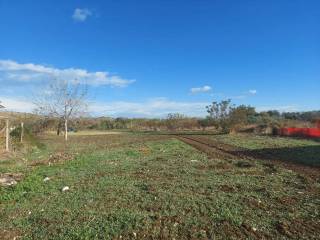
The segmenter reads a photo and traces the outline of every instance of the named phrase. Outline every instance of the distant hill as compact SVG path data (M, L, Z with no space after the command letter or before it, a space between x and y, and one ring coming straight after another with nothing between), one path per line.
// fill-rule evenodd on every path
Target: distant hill
M1 111L0 109L0 116L4 117L15 118L13 119L17 118L21 119L22 118L29 118L27 119L34 118L39 118L39 115L34 114L30 113L20 112L6 111L2 109Z

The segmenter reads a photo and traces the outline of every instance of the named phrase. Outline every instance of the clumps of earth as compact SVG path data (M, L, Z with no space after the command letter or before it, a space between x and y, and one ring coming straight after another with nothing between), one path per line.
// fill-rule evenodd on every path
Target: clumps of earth
M246 161L238 161L235 165L240 168L250 168L256 166L254 164Z
M3 173L5 174L0 174L0 186L6 187L15 185L20 181L22 180L22 174L18 173Z
M57 164L58 163L65 162L74 158L74 154L72 154L64 152L58 152L53 154L52 154L46 159L36 161L32 161L30 164L30 166L47 165Z

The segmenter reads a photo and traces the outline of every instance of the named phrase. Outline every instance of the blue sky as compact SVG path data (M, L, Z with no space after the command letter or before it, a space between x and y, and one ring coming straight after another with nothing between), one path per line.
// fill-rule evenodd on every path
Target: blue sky
M274 109L288 111L320 109L320 1L304 0L233 1L229 0L140 0L136 1L128 0L83 1L67 0L0 0L0 79L2 87L0 99L8 109L20 111L32 111L32 97L54 78L84 78L90 86L90 111L95 115L150 117L164 116L170 112L179 112L192 116L205 116L205 106L214 100L230 98L237 104L250 104L259 110Z

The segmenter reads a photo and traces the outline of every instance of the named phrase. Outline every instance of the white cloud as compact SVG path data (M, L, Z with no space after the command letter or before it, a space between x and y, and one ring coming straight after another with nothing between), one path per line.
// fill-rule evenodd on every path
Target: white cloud
M252 95L256 95L257 94L257 90L253 89L251 90L249 90L248 93Z
M205 107L211 103L205 102L195 102L173 101L166 98L155 98L140 102L117 101L109 102L89 102L89 113L95 116L130 117L144 117L149 118L166 117L168 113L181 113L188 116L195 117L203 117L207 115ZM32 112L35 106L30 100L19 98L0 96L1 105L5 106L5 110L9 111L24 112ZM281 105L279 106L260 106L256 107L257 112L272 110L277 110L281 112L296 112L302 109L296 105Z
M250 96L256 95L257 94L257 90L251 89L253 90L249 90L247 91L242 93L241 95L231 96L230 99L239 99L237 100L245 99Z
M157 117L165 117L169 113L175 113L177 112L189 116L204 117L206 114L205 106L210 103L204 102L195 102L173 101L166 98L153 98L155 99L150 99L144 102L134 102L120 101L104 103L100 102L89 105L89 110L95 115L117 116L132 117L150 117L148 118Z
M130 117L145 117L149 118L160 117L166 117L168 113L174 113L178 112L188 116L201 117L205 116L206 114L205 106L210 103L204 102L192 102L174 101L164 98L155 98L153 99L149 99L143 102L114 101L112 102L89 102L89 113L95 116ZM31 101L25 99L2 96L0 96L1 105L5 106L5 110L9 111L26 112L32 112L35 106Z
M192 94L203 93L211 91L213 89L209 86L204 86L202 87L195 87L190 89L190 90Z
M24 112L32 112L32 111L34 108L35 107L33 103L27 100L17 98L7 97L2 97L0 96L1 105L3 105L7 111Z
M103 85L108 85L116 87L125 87L136 81L124 79L119 76L110 74L110 73L105 71L89 72L87 70L83 69L74 68L60 69L37 64L29 63L23 64L10 60L0 60L0 72L1 76L0 80L6 80L24 82L29 82L46 81L54 79L60 79L72 81L76 79L81 82L87 84L96 86Z
M73 13L72 18L76 21L80 22L84 22L87 18L87 17L92 15L92 13L89 9L83 8L84 9L76 8Z

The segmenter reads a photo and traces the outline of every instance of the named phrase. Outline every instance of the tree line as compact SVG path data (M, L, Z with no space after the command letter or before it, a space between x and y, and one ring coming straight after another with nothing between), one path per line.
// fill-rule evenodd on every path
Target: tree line
M292 113L281 113L277 111L273 111L257 112L254 107L243 105L236 106L229 100L225 100L220 102L215 102L206 107L208 115L203 118L190 117L177 113L170 113L164 118L126 118L120 117L116 118L106 117L82 117L72 118L69 122L68 131L93 130L122 130L145 131L171 131L194 130L200 130L202 131L209 130L227 133L246 130L250 127L257 129L275 128L287 126L295 126L301 124L312 126L312 123L315 119L320 118L320 112L300 113L301 114L312 117L299 119L298 118L292 119ZM59 135L59 128L64 127L62 123L63 119L55 117L48 117L44 118L39 118L37 126L42 130L51 130L56 131ZM64 130L60 129L60 132Z
M207 111L207 116L203 118L188 117L179 113L169 113L166 118L156 118L152 119L140 118L112 118L102 117L98 118L86 117L86 109L88 102L86 98L87 94L86 85L77 81L64 81L58 80L51 83L48 89L45 90L35 102L36 106L35 113L43 118L38 119L37 130L39 132L47 129L56 130L58 135L63 132L67 141L69 131L74 131L86 129L108 130L117 129L146 130L159 131L164 130L168 131L191 130L213 130L223 132L239 131L247 126L253 125L261 127L279 127L291 124L303 123L308 124L320 118L320 111L298 112L281 112L274 110L259 112L252 106L242 105L237 106L229 99L218 102L216 101L205 107Z

